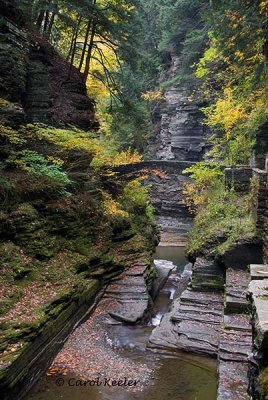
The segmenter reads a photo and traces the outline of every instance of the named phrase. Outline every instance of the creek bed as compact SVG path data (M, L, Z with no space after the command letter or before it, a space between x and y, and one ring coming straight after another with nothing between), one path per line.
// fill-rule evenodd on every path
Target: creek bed
M99 374L99 380L102 384L101 386L86 384L86 386L80 386L81 376L66 372L50 376L45 373L26 397L27 400L141 400L159 400L163 398L173 400L215 400L217 388L217 362L209 358L194 356L183 353L172 356L162 355L150 352L146 348L146 344L152 331L160 322L162 315L170 310L175 291L179 273L183 270L186 261L183 247L163 247L159 246L156 251L155 259L172 261L177 267L177 272L172 273L166 284L159 294L156 299L151 321L145 326L108 325L106 333L107 339L106 345L110 346L115 354L129 363L137 363L144 366L145 371L152 371L145 384L129 387L110 387L111 382L105 381ZM117 379L117 370L116 365L111 373L112 379ZM129 376L129 370L126 374L127 379L136 380L137 376ZM109 357L109 352L107 348L107 357ZM88 381L82 378L83 383ZM96 375L92 379L96 380ZM85 357L90 356L86 353Z

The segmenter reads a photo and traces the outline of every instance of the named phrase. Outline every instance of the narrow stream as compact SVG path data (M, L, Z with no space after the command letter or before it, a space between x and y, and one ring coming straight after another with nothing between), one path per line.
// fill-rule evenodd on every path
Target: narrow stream
M157 354L146 349L146 344L152 331L160 322L162 315L170 310L176 289L176 282L184 266L187 262L184 255L184 249L180 247L157 247L155 259L172 261L177 267L177 272L174 271L156 299L151 321L147 326L135 327L123 325L110 325L107 330L107 340L110 346L123 357L132 360L137 360L154 371L147 385L140 390L130 390L125 387L93 386L80 386L72 385L79 377L64 375L60 377L44 375L26 397L27 400L143 400L160 400L164 399L177 400L216 400L217 381L216 370L217 366L215 361L209 358L189 355L182 353L176 357ZM63 379L66 384L62 386L57 386L59 379ZM70 379L71 385L67 384Z

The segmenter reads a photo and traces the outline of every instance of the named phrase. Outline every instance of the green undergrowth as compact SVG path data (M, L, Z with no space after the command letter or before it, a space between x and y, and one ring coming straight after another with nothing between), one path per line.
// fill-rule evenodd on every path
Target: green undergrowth
M197 181L191 184L190 190L188 190L188 199L195 210L195 217L193 227L189 234L186 251L188 255L204 254L213 252L214 256L221 256L239 240L249 238L255 236L255 222L253 212L253 197L251 192L246 194L237 192L232 188L226 189L223 174L211 172L205 177L197 177Z
M267 400L268 398L268 368L267 366L261 373L259 377L260 395L260 400Z
M0 133L0 150L1 156L0 175L0 279L2 294L0 302L0 365L6 366L20 355L27 344L34 340L45 326L60 315L72 301L83 303L91 282L97 280L100 286L105 285L110 278L118 275L134 261L141 259L150 265L152 252L156 241L156 229L148 192L139 179L125 181L109 171L111 166L140 160L139 156L129 151L118 152L112 143L108 144L100 138L96 138L96 133L85 132L72 127L61 129L39 124L15 125L10 126L5 120ZM8 111L14 111L9 103L4 103L3 108ZM15 112L20 111L14 106Z

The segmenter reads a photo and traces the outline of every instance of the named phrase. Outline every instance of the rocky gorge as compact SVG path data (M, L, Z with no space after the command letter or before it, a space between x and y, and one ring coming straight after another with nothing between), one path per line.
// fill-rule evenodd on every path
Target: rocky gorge
M85 131L98 129L93 100L89 98L81 74L74 68L71 79L66 81L68 65L47 42L28 30L19 11L12 8L12 2L6 1L1 26L0 56L4 72L0 82L2 109L0 153L7 166L2 175L0 222L1 254L1 331L0 388L4 400L27 398L55 399L74 394L55 387L55 383L72 379L81 382L100 379L137 382L128 392L89 392L78 392L77 399L92 394L97 400L107 396L124 399L141 398L154 385L160 396L168 390L171 397L186 400L195 398L224 400L265 399L267 395L267 263L267 171L243 166L225 169L225 183L239 193L249 193L254 179L256 200L254 210L256 233L235 243L220 256L215 256L215 246L225 238L221 234L200 254L191 254L188 261L182 254L194 219L185 202L184 187L191 178L183 171L205 157L208 147L206 140L207 131L202 122L201 104L191 101L186 88L173 84L165 93L165 99L158 104L156 134L150 144L148 160L97 170L90 167L91 153L72 150L63 153L58 144L52 143L48 134L41 136L43 125L36 132L35 123L50 124L57 129L70 129L70 125ZM63 158L68 175L76 184L65 187L55 187L18 171L10 162L13 152L24 150L20 135L13 144L6 139L11 131L16 133L22 130L32 151L42 149L44 156ZM127 200L128 212L107 212L115 208L115 199L121 199L128 182L138 176L148 188L155 212L156 225L148 214L146 206ZM180 262L157 256L157 249L174 248ZM171 76L175 74L180 64L179 54L172 54ZM151 384L161 367L160 383L167 379L169 388ZM178 370L186 371L179 384L175 386Z

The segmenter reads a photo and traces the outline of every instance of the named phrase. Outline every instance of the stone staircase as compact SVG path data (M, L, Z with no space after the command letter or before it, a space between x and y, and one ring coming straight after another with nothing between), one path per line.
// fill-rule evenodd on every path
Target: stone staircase
M248 380L249 358L252 353L252 329L250 324L249 305L247 298L250 275L247 271L240 269L227 269L225 278L222 268L210 261L198 259L194 267L191 283L174 303L172 312L164 316L159 326L153 331L149 341L148 348L163 352L169 352L184 351L211 356L218 359L219 364L218 371L219 376L217 400L246 400L250 398L248 394L249 378Z
M246 400L250 398L248 391L249 381L248 377L249 367L249 357L252 352L252 328L250 324L249 305L247 298L250 276L247 271L240 269L238 270L229 268L226 272L225 299L225 305L224 310L223 323L220 336L218 354L219 365L218 370L219 375L217 400Z

